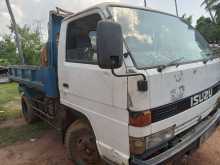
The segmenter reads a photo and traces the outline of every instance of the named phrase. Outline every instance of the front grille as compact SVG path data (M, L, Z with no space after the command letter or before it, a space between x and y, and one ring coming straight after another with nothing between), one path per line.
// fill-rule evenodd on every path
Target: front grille
M190 108L190 103L189 101L184 99L185 100L180 101L176 103L164 106L157 108L152 109L151 111L152 117L152 122L155 122L166 119L167 118L171 117L184 111Z
M152 122L157 122L168 118L173 116L190 109L191 107L192 109L191 102L191 98L196 95L200 94L205 91L208 90L206 89L193 95L175 102L162 106L151 109L150 109L152 116ZM216 84L210 88L208 88L208 89L212 89L212 96L211 98L219 91L220 87L220 83L218 83ZM207 98L206 102L208 100Z

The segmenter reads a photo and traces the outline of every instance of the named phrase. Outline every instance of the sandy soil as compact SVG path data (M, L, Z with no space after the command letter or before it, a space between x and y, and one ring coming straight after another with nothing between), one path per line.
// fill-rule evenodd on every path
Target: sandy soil
M199 150L198 150L193 154L192 155L189 159L188 164L191 165L220 165L220 126L213 135L201 146Z
M49 130L48 132L39 139L37 139L33 142L29 141L28 142L18 143L14 145L3 148L0 149L0 164L5 165L74 165L66 158L65 153L65 149L63 145L59 135L54 131L56 130Z
M0 124L0 128L13 127L18 127L22 125L26 124L23 118L19 118L17 119L4 121L4 122Z
M29 141L20 143L0 149L0 164L5 165L74 165L67 158L65 154L65 149L62 143L59 135L54 130L50 130L44 134L41 138L37 139L33 142ZM218 128L216 132L201 146L201 148L188 158L187 165L220 165L220 128Z

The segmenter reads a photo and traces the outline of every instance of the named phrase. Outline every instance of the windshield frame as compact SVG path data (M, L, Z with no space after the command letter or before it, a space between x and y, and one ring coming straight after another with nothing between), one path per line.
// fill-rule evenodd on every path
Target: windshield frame
M108 4L106 8L106 10L108 13L110 17L108 18L110 19L115 22L115 21L110 8L117 7L122 8L126 8L133 9L142 10L150 12L157 13L173 17L177 18L185 24L189 26L191 28L196 32L200 34L202 38L206 41L211 52L212 52L210 56L212 56L214 60L216 58L220 58L217 56L213 56L215 54L214 53L209 44L206 38L195 28L190 24L189 24L183 19L182 18L172 14L161 11L156 10L148 8L144 8L136 6L123 5L113 4ZM159 67L170 66L174 66L188 64L192 63L201 62L207 59L203 59L188 61L184 62L180 62L169 65L163 64L163 65L145 66L142 67L138 66L133 56L131 50L130 52L129 47L124 37L123 36L123 40L124 42L125 48L130 56L131 59L135 67L140 70L146 69L161 68Z

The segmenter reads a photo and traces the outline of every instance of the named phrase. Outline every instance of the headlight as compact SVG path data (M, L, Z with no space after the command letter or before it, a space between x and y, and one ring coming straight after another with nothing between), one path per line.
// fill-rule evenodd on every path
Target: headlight
M174 135L175 126L173 126L159 132L146 137L134 138L136 137L129 137L130 149L130 153L133 155L139 155L144 153L145 151L153 148L159 146L159 145L168 141L175 136Z
M170 140L174 135L174 131L175 127L174 126L169 128L168 128L157 133L151 135L147 137L146 138L146 145L147 149L150 149L155 147L161 144Z

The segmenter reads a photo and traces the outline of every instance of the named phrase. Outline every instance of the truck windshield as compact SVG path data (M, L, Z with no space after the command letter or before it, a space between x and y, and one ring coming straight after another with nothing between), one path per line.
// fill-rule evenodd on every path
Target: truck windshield
M121 24L124 38L130 52L135 63L138 68L149 68L163 65L172 64L176 61L176 63L184 63L207 59L212 53L206 40L202 37L200 33L179 18L174 16L157 12L140 9L121 7L110 7L111 12L114 20L115 21Z

